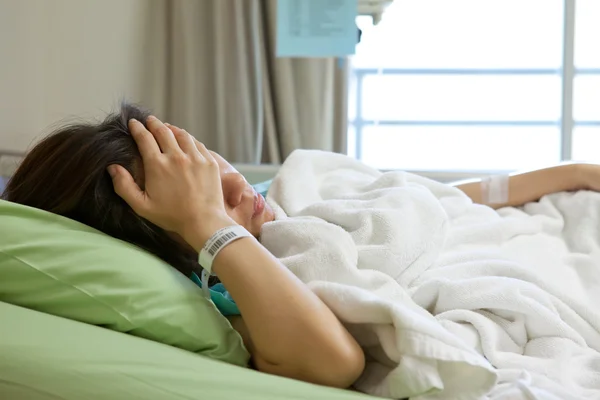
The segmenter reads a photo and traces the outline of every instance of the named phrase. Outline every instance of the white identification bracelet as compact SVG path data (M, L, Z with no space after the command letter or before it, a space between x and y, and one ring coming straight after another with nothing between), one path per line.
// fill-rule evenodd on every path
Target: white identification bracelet
M509 183L510 175L494 175L483 179L481 182L481 191L483 204L493 205L504 204L508 202L509 198Z
M208 286L208 280L212 272L212 266L214 259L223 248L235 240L245 237L250 237L252 236L246 229L239 225L233 225L217 230L204 245L199 254L198 261L203 269L201 276L202 289L206 297L210 299L210 294Z

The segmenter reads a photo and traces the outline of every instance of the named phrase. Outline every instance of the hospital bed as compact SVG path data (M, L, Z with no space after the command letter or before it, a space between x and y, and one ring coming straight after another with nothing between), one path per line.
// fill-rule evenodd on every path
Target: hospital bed
M28 307L21 303L8 300L2 286L12 278L6 275L7 266L0 247L0 378L0 398L54 399L59 392L64 399L91 398L81 394L98 391L97 399L159 398L164 399L194 398L299 399L367 399L372 397L348 391L328 389L266 375L218 361L154 341L126 334ZM469 263L458 257L451 268L469 270L462 278L453 283L470 306L456 306L452 311L483 318L495 308L512 307L528 317L527 331L510 327L524 324L522 317L512 320L511 313L506 314L507 330L524 339L514 339L516 343L526 343L531 335L539 335L535 343L564 341L596 361L600 356L592 351L593 343L600 343L599 328L585 330L587 337L580 340L567 337L577 327L600 325L586 304L598 296L592 291L600 246L597 212L580 212L600 209L600 194L583 192L576 195L562 192L526 209L506 209L500 214L481 208L466 214L459 227L466 243L456 248ZM562 398L598 398L596 373L599 369L581 358L568 361L569 369L581 372L581 387L589 386L589 395L571 397L560 391ZM506 337L499 348L490 350L491 361L501 365L504 360L495 356L508 354L516 359L527 353L529 362L535 358L556 362L558 356L540 357L534 344L521 354ZM278 165L236 164L236 168L253 184L272 179L278 171ZM503 300L509 305L482 306L479 302L487 302L488 290L474 285L468 292L460 286L489 280L499 281L492 287L500 294L491 298ZM7 212L7 206L0 201L0 238L10 238L19 227L7 227L4 217L21 214ZM509 257L505 260L485 243L488 237L492 242L508 237L502 248ZM549 388L551 383L539 381L540 376L531 382L516 376L513 384ZM486 325L481 331L484 336L504 332L504 324ZM551 312L541 320L535 318L545 310L546 298L554 298ZM572 325L565 333L551 331L563 322ZM68 363L80 365L83 372L75 376ZM532 309L524 310L520 301L529 298ZM34 228L31 237L34 248L45 241L37 242ZM411 233L412 238L424 224L420 220ZM564 267L562 259L578 267L572 270ZM487 272L488 265L501 269L501 273ZM186 373L173 374L173 364ZM9 168L14 168L15 154L8 154L12 160ZM40 224L36 229L47 229L47 224ZM586 270L589 278L577 275ZM514 290L520 295L504 296ZM479 297L473 289L484 290ZM567 315L560 316L553 306ZM53 237L60 237L63 233L56 231ZM448 295L446 301L459 298ZM27 240L17 245L29 246ZM562 283L552 290L555 281ZM37 291L33 297L43 299ZM554 232L563 223L564 229ZM20 280L13 287L24 285ZM115 374L121 377L116 384Z

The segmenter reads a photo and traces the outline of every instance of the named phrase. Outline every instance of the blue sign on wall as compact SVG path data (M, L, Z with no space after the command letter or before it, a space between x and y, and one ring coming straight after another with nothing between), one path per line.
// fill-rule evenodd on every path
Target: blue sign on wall
M277 7L277 22L276 55L280 57L342 57L354 54L358 36L356 23L357 9L357 0L278 0Z

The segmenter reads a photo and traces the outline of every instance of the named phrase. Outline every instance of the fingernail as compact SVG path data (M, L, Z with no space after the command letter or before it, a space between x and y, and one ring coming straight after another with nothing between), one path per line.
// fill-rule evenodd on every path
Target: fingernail
M130 118L128 122L129 124L137 122L138 121L134 118Z
M155 116L151 115L148 117L148 120L156 120L157 118Z
M107 171L109 175L113 178L115 177L117 173L117 169L116 166L112 165L111 165L107 167Z
M171 126L172 125L166 122L164 122L164 125L168 127L169 127Z

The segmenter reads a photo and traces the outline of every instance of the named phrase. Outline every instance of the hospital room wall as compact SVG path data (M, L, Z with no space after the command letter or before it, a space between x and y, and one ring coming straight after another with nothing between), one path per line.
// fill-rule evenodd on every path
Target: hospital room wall
M77 0L0 0L0 150L24 151L40 136L48 132L57 121L100 116L125 99L142 102L161 114L163 103L156 93L163 93L165 63L151 61L164 57L164 38L155 32L164 32L157 24L164 24L163 0L107 0L99 1Z

